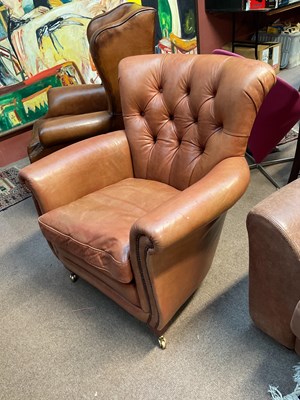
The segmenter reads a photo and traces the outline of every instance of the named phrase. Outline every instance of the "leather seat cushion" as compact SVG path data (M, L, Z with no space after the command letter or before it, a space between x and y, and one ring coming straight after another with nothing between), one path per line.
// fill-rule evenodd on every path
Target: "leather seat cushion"
M74 255L90 265L100 270L119 282L127 283L131 281L133 277L129 259L129 235L131 227L136 220L177 194L178 190L166 184L155 181L141 179L129 178L99 190L75 201L46 213L39 218L39 224L44 235L54 248L62 249L66 252Z

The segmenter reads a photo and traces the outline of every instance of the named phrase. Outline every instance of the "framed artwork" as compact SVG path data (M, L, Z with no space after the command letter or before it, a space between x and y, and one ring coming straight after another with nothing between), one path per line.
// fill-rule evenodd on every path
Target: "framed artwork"
M143 0L142 5L149 6L156 8L158 14L156 30L156 53L177 53L192 54L199 53L198 30L198 19L197 0Z
M0 0L0 107L2 112L0 116L0 137L5 135L37 119L46 113L48 108L46 91L53 85L89 83L101 83L100 79L91 61L86 33L87 24L95 16L110 10L122 3L126 0ZM157 8L156 47L156 53L198 53L197 28L197 15L196 0L135 0L136 3ZM72 79L68 81L50 78L53 68L72 61L82 79ZM24 101L23 96L36 99L32 102L37 107L25 107L28 100ZM35 84L30 86L32 93L28 94L28 82L35 78ZM42 99L43 106L38 106L38 99ZM42 81L37 85L38 79L43 76ZM51 85L45 84L48 79ZM34 97L35 88L38 93ZM49 76L46 80L47 70Z
M6 91L0 92L0 132L12 132L19 128L29 126L37 119L43 116L48 111L47 97L47 93L50 88L64 86L82 84L83 82L81 75L73 62L65 62L40 73L35 76L15 85L8 87Z

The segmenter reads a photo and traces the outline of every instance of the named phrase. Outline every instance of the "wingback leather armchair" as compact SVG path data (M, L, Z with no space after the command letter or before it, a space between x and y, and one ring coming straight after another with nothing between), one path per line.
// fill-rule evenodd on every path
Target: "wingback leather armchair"
M247 219L247 225L249 240L249 308L251 317L255 325L265 333L286 347L294 350L300 355L300 218L300 180L298 179L285 186L257 204L249 213Z
M27 150L30 161L33 162L57 150L77 141L117 129L123 128L119 91L117 77L118 61L127 56L142 54L150 54L154 52L155 40L155 24L156 10L151 7L146 7L129 2L122 4L108 12L91 19L87 29L87 36L93 61L103 84L88 84L50 89L48 93L48 103L49 109L46 115L33 125L32 137Z
M120 90L125 129L91 138L58 151L20 171L20 178L32 192L40 215L39 224L53 251L68 270L92 284L131 314L148 325L160 339L161 348L165 346L163 334L177 311L197 289L210 268L219 238L226 212L244 194L249 182L249 169L244 155L250 131L260 105L276 79L271 67L259 61L214 55L148 55L130 57L121 61L119 68Z

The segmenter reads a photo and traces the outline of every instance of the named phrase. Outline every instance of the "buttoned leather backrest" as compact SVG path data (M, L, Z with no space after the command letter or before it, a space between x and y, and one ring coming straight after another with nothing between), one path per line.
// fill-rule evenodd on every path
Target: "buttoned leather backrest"
M218 55L154 55L131 57L121 61L119 68L119 80L125 128L132 155L135 177L161 181L182 190L203 177L220 161L229 157L243 157L246 149L247 142L253 123L266 91L272 87L275 81L275 76L271 67L258 61Z

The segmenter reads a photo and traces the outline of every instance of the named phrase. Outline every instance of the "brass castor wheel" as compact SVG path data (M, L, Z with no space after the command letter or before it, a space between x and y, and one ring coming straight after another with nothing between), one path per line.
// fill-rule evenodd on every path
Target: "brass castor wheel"
M164 336L160 336L158 339L159 346L162 350L166 349L166 338Z
M74 283L78 280L78 276L74 273L70 273L70 278L73 283Z

